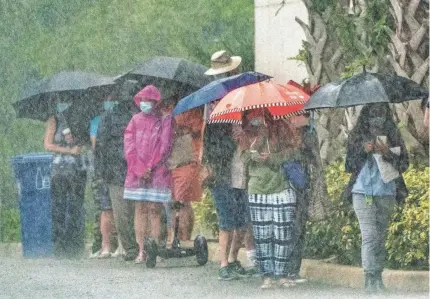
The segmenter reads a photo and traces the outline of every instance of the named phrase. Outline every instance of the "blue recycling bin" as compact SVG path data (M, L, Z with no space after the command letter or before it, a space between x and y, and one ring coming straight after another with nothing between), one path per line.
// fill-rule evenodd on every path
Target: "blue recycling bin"
M25 258L45 257L53 255L52 229L51 198L51 191L50 187L51 177L51 167L53 155L49 153L31 153L13 157L11 161L17 182L19 198L20 218L23 254Z

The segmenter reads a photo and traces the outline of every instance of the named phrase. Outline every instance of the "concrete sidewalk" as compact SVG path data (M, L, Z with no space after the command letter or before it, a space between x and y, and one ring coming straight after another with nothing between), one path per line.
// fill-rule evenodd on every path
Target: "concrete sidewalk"
M302 265L300 274L311 281L330 285L362 289L364 285L364 277L362 268L337 264L316 260L304 259ZM421 292L429 292L429 271L413 271L391 270L388 269L383 271L383 279L385 284L388 289L395 290ZM209 259L215 262L219 262L219 251L216 243L209 243ZM239 251L239 260L246 266L247 260L244 250Z
M359 267L355 267L330 263L318 260L312 260L306 259L302 261L301 275L313 282L336 286L347 287L351 288L362 289L364 284L363 270ZM385 270L383 273L384 282L388 289L393 290L419 292L429 292L429 271L412 271L390 270ZM20 243L12 243L10 244L0 243L0 256L10 256L17 257L21 256L22 246ZM209 260L215 262L219 262L219 251L217 242L209 242ZM246 266L247 260L244 250L239 251L239 260ZM191 247L193 242L183 242L183 247Z

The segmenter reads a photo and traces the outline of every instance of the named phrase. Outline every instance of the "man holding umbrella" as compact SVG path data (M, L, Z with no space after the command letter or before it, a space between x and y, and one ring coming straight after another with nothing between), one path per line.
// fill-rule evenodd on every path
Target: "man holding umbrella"
M207 127L204 136L204 145L203 162L209 167L211 175L208 181L208 185L214 198L218 216L220 232L219 237L220 256L221 266L219 273L219 280L231 280L243 276L248 276L248 274L238 261L237 256L245 233L249 223L247 204L247 196L245 188L240 189L232 187L238 184L232 174L232 164L236 148L236 144L232 136L232 126L224 124L215 124ZM242 58L238 56L230 57L226 51L218 51L211 56L211 68L204 74L218 76L222 75L228 77L239 73L239 66ZM210 110L214 107L216 102L213 102L205 107L205 119L210 115Z

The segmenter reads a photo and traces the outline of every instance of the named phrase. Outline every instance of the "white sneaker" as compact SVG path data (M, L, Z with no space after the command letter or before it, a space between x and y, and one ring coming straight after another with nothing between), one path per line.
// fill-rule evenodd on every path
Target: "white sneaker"
M118 246L115 252L111 254L113 255L110 255L114 258L116 258L121 257L125 255L125 252L123 248L121 247L123 246Z
M297 276L291 279L297 284L299 284L306 283L308 280L307 279L300 276Z
M99 251L95 252L96 253L91 253L89 257L90 259L94 259L99 257L101 253L100 249Z

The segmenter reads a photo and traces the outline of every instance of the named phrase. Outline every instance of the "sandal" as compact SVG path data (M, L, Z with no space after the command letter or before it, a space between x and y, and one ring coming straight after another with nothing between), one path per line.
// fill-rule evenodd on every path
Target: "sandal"
M146 262L147 258L146 252L144 252L142 256L138 255L135 260L135 264L142 264Z
M273 282L272 278L268 277L263 280L263 284L261 285L261 289L269 289L273 288L274 284L274 280Z
M295 284L294 280L289 279L285 278L281 278L279 281L279 287L288 288L295 286L296 286L296 282Z
M105 253L101 253L96 257L99 259L106 259L111 257L111 253L109 252Z

